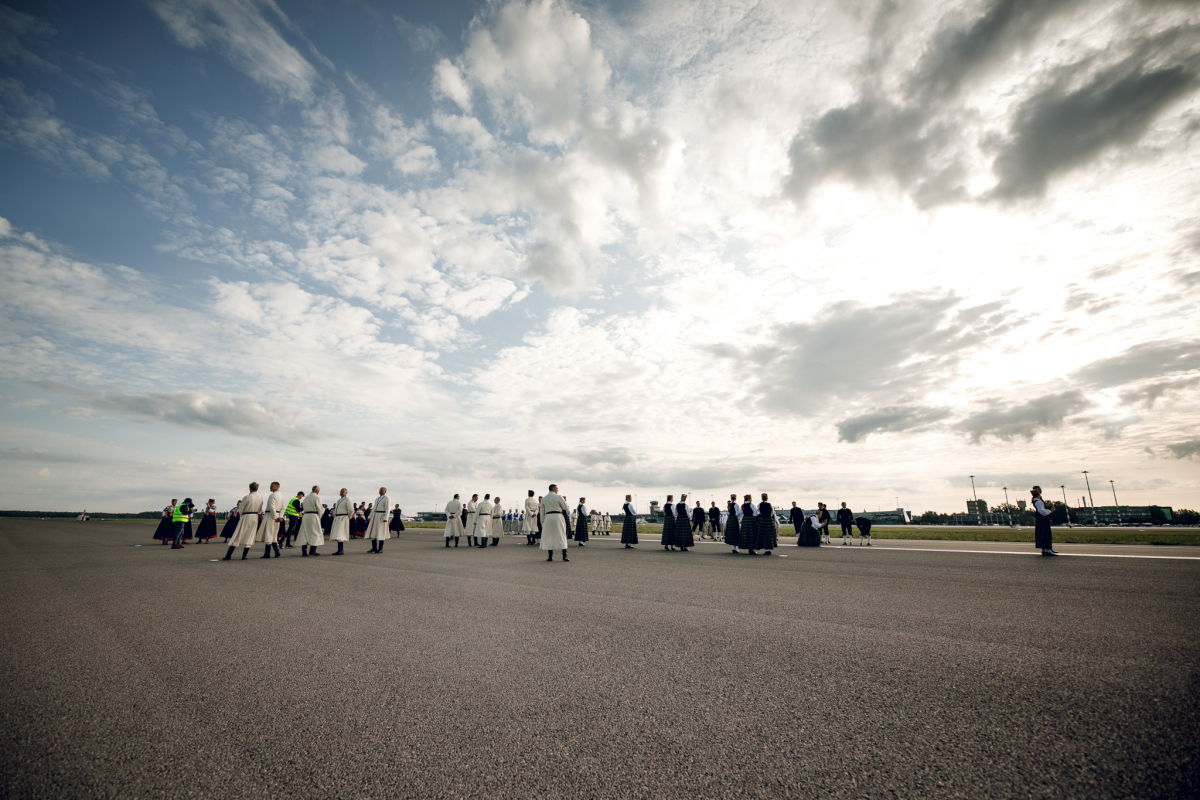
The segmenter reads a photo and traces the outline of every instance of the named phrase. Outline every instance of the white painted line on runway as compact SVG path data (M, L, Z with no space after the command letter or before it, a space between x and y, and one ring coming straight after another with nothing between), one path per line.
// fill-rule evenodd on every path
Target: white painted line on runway
M872 549L897 551L928 552L998 554L1028 556L1041 556L1041 552L1003 551L979 550L971 549L929 548L897 547L876 546ZM1059 556L1081 557L1174 560L1200 560L1200 557L1121 554L1074 553L1059 550Z

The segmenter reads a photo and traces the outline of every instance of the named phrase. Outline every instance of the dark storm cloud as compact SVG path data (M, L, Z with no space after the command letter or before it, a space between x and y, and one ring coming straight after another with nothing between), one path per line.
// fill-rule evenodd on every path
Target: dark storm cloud
M1097 360L1076 371L1073 376L1077 380L1092 385L1104 387L1116 386L1148 378L1156 378L1178 372L1200 369L1200 340L1167 340L1136 345L1114 356Z
M1011 127L1011 138L996 157L993 168L999 180L993 195L1005 199L1043 195L1050 178L1059 173L1085 164L1108 148L1136 143L1156 118L1174 102L1191 93L1197 85L1197 76L1190 66L1175 65L1146 70L1140 55L1101 73L1085 85L1073 91L1054 85L1028 99L1018 109Z
M995 65L1007 63L1029 46L1049 20L1086 3L1076 0L998 0L985 4L973 18L948 13L914 67L891 89L894 73L903 69L892 63L892 41L914 34L894 3L882 3L872 30L872 40L854 101L826 111L803 125L789 146L790 174L784 185L785 194L799 203L821 182L836 178L863 185L883 180L896 184L924 208L969 197L963 184L972 150L980 144L996 153L993 166L998 186L985 196L1005 200L1043 195L1050 177L1087 164L1111 148L1136 143L1162 111L1197 88L1197 33L1187 24L1152 35L1124 27L1103 50L1064 67L1042 66L1048 59L1031 60L1028 95L1017 105L1008 131L974 131L974 111L966 102L967 91ZM1116 65L1097 63L1102 58L1121 59Z
M1006 406L994 402L989 408L968 416L958 423L955 428L968 434L973 443L978 443L987 435L1006 441L1021 438L1030 440L1041 430L1061 427L1066 418L1088 407L1090 403L1080 390L1072 390L1060 393L1044 395L1024 403Z
M901 405L909 393L922 390L952 374L971 348L980 347L1022 323L998 302L958 309L960 299L949 295L907 295L880 306L864 306L848 301L832 305L817 323L785 323L770 329L768 342L745 353L742 358L755 364L753 391L767 411L803 414L814 412L837 400L869 398L886 391L888 399Z
M873 433L898 432L917 429L944 419L950 415L950 410L924 406L890 406L877 409L864 414L844 419L837 424L839 440L853 443L865 438Z
M119 415L143 422L160 422L182 427L206 430L220 430L238 436L260 438L288 444L302 444L304 440L324 438L327 434L301 423L297 411L281 403L211 391L153 393L144 395L129 394L115 389L86 389L50 382L37 382L39 387L73 397L87 411Z
M1200 458L1200 439L1194 439L1186 441L1167 445L1167 449L1171 452L1172 456L1177 459Z

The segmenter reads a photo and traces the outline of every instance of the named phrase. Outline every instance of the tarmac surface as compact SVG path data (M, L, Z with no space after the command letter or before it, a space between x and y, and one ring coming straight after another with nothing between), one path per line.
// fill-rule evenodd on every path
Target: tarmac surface
M153 524L0 519L0 687L0 759L5 797L1196 797L1200 791L1200 561L1190 548L1106 548L1176 558L1019 557L989 542L894 542L866 547L781 548L771 557L734 556L717 544L671 554L648 542L629 552L613 536L570 551L570 563L544 563L545 554L507 536L498 548L445 550L436 531L406 532L375 556L357 539L342 557L301 558L298 547L278 559L223 562L220 540L175 551L152 542Z

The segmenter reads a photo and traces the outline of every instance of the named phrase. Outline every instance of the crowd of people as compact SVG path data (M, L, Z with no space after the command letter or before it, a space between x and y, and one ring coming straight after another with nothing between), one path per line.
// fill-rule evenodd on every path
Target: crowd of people
M399 504L391 504L384 486L372 502L355 503L343 487L332 506L321 501L319 485L286 501L275 481L264 500L256 482L248 484L250 491L229 512L220 534L229 546L223 560L230 560L239 546L244 560L254 544L264 544L263 558L280 557L282 548L292 548L297 541L304 557L315 556L327 537L339 547L333 555L343 555L346 541L357 538L371 539L371 553L380 553L390 536L405 529ZM499 545L501 534L525 534L526 544L548 552L548 562L558 550L566 562L570 541L583 548L593 535L611 536L612 520L608 513L588 509L584 496L572 507L552 483L547 494L538 497L530 490L522 508L504 509L499 496L473 494L465 504L457 493L445 507L444 548L467 546L482 548ZM707 510L699 500L689 507L687 494L667 495L659 545L667 551L688 552L700 538L720 539L736 553L770 555L779 544L779 517L765 492L757 504L750 494L731 494L724 511L713 501ZM840 527L843 547L852 544L856 528L860 545L871 546L871 519L855 516L844 501L834 517L823 502L808 515L793 502L787 518L796 530L798 547L813 547L832 543L830 527L835 518ZM210 498L199 512L201 520L193 534L191 519L197 510L190 497L167 506L153 538L177 550L194 537L203 544L218 536L215 500ZM1031 491L1038 516L1035 543L1045 555L1054 555L1048 512L1036 486ZM637 514L630 495L625 495L621 541L626 550L638 545Z

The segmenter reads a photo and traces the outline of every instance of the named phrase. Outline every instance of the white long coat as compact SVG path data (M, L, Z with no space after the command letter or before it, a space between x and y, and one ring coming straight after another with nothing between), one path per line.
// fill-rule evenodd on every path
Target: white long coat
M560 512L571 510L564 498L555 493L549 493L542 499L542 508L544 512L543 532L540 544L540 549L547 550L564 550L568 548L567 527L567 518Z
M324 537L320 522L322 513L322 506L320 497L314 493L305 496L301 504L302 516L299 532L299 543L303 546L318 547L324 543Z
M462 504L460 500L453 499L446 505L446 511L447 519L444 534L444 538L457 538L463 536L465 532L461 518Z
M498 538L503 531L503 511L498 501L493 507L491 512L492 518L491 526L492 536Z
M475 526L472 532L472 536L484 538L490 536L491 513L492 505L486 500L478 505L475 516Z
M254 543L258 525L258 515L263 509L263 500L257 492L251 492L242 499L238 507L240 511L239 523L229 544L235 547L249 547Z
M352 500L348 495L340 498L335 504L333 512L333 519L330 536L331 541L345 542L349 540L349 525L354 513L354 505Z
M525 508L523 524L523 533L531 535L537 533L538 525L539 503L535 497L528 497L525 501Z
M388 526L390 502L387 495L382 495L377 498L373 507L366 534L366 538L374 540L386 540L392 537Z
M255 541L267 544L277 544L279 523L283 518L285 506L285 502L282 492L274 491L268 495L259 527L255 537Z
M466 506L467 510L467 518L464 524L464 529L465 535L473 535L476 523L477 505L474 500L469 500Z

